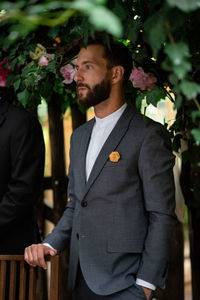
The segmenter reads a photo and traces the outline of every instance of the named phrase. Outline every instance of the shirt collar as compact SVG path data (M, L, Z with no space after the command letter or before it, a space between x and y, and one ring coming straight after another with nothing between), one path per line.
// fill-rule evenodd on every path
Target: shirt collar
M99 118L95 116L96 125L99 127L105 127L109 124L114 122L119 119L126 108L127 107L127 103L124 103L120 108L111 114L103 118Z

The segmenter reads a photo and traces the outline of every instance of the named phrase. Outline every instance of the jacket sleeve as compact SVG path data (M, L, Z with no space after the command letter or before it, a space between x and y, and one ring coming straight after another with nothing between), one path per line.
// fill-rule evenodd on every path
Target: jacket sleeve
M67 243L69 240L71 236L72 226L75 207L74 187L73 172L73 167L72 169L73 161L73 145L72 140L73 134L71 138L70 149L70 162L68 176L68 200L65 211L64 212L61 218L58 223L53 230L45 239L42 243L47 243L49 244L60 253L60 252L66 248Z
M174 156L171 150L171 142L167 131L162 125L156 125L148 131L145 137L141 148L139 160L139 171L143 186L144 200L149 222L148 230L145 242L145 246L142 255L141 263L136 277L158 286L164 286L167 273L168 258L170 247L170 242L173 228L176 221L176 217L174 212L175 208L175 192L173 172L174 160Z
M42 130L38 120L32 115L27 113L18 118L12 131L10 143L10 175L6 191L3 196L0 205L0 226L5 232L8 227L13 226L23 218L28 218L33 212L33 208L39 194L43 177L44 167L44 144Z

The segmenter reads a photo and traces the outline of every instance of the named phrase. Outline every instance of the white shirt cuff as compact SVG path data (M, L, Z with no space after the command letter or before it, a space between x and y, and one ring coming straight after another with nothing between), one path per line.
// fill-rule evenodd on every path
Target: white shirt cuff
M43 245L48 247L54 250L56 249L54 248L48 243L43 243Z
M156 290L156 286L150 283L145 281L138 278L136 280L136 284L137 284L144 287L148 288L152 290Z

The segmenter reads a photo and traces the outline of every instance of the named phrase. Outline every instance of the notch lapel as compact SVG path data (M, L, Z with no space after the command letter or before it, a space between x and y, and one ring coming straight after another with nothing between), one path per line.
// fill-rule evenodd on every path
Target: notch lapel
M82 136L80 146L80 159L78 164L79 168L80 184L81 182L82 186L81 190L84 191L86 182L86 156L89 143L91 135L95 120L94 121L94 118L88 122L87 125L84 130Z
M120 142L127 131L131 120L135 112L130 106L127 106L127 107L117 123L106 141L101 150L96 160L89 177L87 182L85 186L85 191L82 199L84 198L92 185L101 171L105 164L108 159L110 153L114 151L117 147Z

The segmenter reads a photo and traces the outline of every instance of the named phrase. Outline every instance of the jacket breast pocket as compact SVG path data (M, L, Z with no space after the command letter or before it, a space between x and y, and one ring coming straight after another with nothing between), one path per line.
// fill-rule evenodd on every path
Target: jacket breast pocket
M104 168L107 167L122 167L127 165L127 161L125 160L120 160L117 162L113 162L109 160L108 160L104 166Z
M111 253L139 253L143 252L144 242L144 240L142 239L112 239L108 241L107 247L107 251Z

